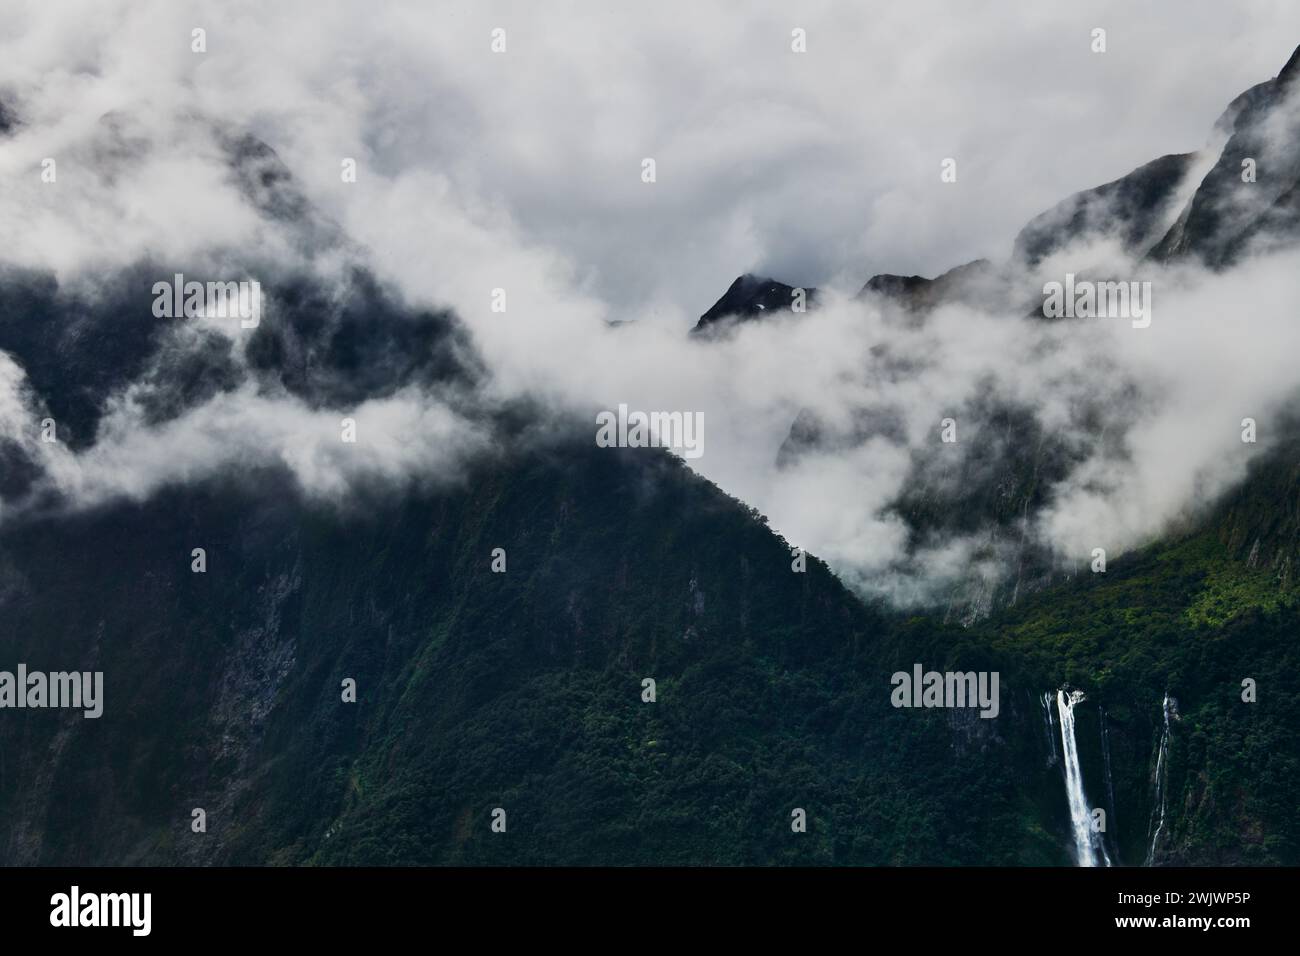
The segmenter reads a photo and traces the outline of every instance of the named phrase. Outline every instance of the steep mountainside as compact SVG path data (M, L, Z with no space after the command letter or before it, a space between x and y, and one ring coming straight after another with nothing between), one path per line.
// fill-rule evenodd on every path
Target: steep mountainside
M864 603L812 555L803 560L752 511L663 451L595 448L590 429L525 406L491 404L475 389L487 373L454 314L409 308L361 265L268 276L273 309L237 352L228 336L152 317L146 292L171 263L142 263L89 289L63 286L51 274L10 270L0 276L0 359L23 371L21 402L1 393L0 413L25 415L0 446L0 670L103 671L103 716L47 708L0 709L0 864L716 863L1071 865L1075 860L1060 723L1043 697L1065 687L1085 694L1073 709L1083 790L1108 816L1101 845L1118 864L1300 863L1299 592L1292 570L1300 547L1300 446L1280 442L1217 507L1164 541L1112 560L1105 573L1047 576L1027 549L1004 595L958 594L947 608L909 615ZM224 395L280 396L331 416L408 391L437 401L492 438L467 457L463 474L359 481L334 497L304 495L294 461L231 457L229 465L70 507L72 492L44 481L38 421L52 414L67 454L102 455L105 423L127 403L155 426ZM1020 248L1031 259L1061 248L1080 230L1116 228L1129 246L1228 266L1251 237L1285 238L1293 186L1280 177L1242 228L1227 226L1243 207L1226 179L1247 147L1288 171L1275 139L1296 59L1279 78L1241 97L1224 117L1225 153L1182 211L1173 205L1184 157L1170 157L1065 206L1024 233ZM961 415L993 438L953 468L920 455L899 506L918 544L957 532L1014 542L1021 517L1044 501L1076 452L1036 426L1030 409L979 396ZM306 249L345 250L345 241L307 206L271 150L221 130L214 134L247 201ZM923 669L998 673L1000 712L893 706L891 675ZM949 294L990 294L1010 273L978 262L935 280L877 278L865 294L893 297L918 321ZM742 276L704 322L788 308L791 286ZM870 409L848 437L798 423L784 455L895 428L889 409ZM105 161L138 145L116 117L104 122ZM793 810L807 811L807 833L791 830ZM1096 217L1097 202L1121 210L1116 221ZM206 833L192 829L193 810L206 811ZM206 569L193 570L193 548L205 549Z
M1248 252L1265 252L1300 241L1300 55L1299 48L1277 77L1238 96L1219 119L1204 151L1162 157L1113 182L1076 194L1031 220L1018 235L1008 262L972 262L935 277L880 275L872 278L859 295L922 324L934 309L947 304L967 304L998 314L1042 316L1044 278L1061 281L1067 271L1098 279L1113 279L1110 265L1098 273L1098 248L1112 248L1128 258L1128 279L1146 263L1194 262L1222 271L1241 261ZM969 434L980 436L956 464L935 447L913 450L913 466L903 491L887 509L909 529L909 554L922 555L930 544L960 534L985 541L983 552L1009 571L996 580L974 573L950 593L950 613L968 623L1058 578L1057 564L1026 529L1083 460L1080 449L1037 423L1033 407L989 392L948 410ZM901 434L897 408L868 406L854 409L848 427L833 425L808 409L798 414L776 458L779 467L796 467L807 455L862 447L874 437ZM1099 409L1081 405L1070 412L1080 428L1098 420ZM1059 261L1048 274L1044 262L1054 255ZM1254 177L1247 176L1246 162L1254 163Z
M1077 739L1090 793L1114 792L1108 838L1119 861L1141 864L1148 849L1163 693L1177 698L1158 862L1290 862L1300 859L1293 795L1300 778L1296 736L1298 593L1203 531L1060 587L967 631L863 607L815 560L796 574L788 548L754 515L661 453L599 453L582 441L549 458L490 467L466 490L363 501L346 514L301 502L274 471L246 475L68 519L25 521L0 535L0 660L51 670L84 667L105 671L105 715L96 721L60 711L8 711L0 726L0 855L6 863L224 862L229 863L1070 863L1066 793L1039 697L1065 683L1086 690ZM973 711L893 709L889 675L917 664L936 669L1000 671L1002 713L987 721ZM208 549L208 572L192 574L189 553L198 542ZM1259 681L1259 703L1240 702L1242 677ZM790 811L807 809L809 833L791 833ZM208 833L190 832L194 807L208 812ZM491 810L506 809L507 833L491 833ZM507 571L491 571L492 548L506 548ZM1105 712L1111 774L1103 767L1101 707ZM358 702L342 702L343 679L357 680ZM643 678L656 680L656 702L642 701Z
M718 301L701 316L692 332L714 334L734 323L775 313L795 311L798 301L798 288L768 278L756 276L748 273L737 278ZM807 287L803 292L803 310L816 305L817 289Z

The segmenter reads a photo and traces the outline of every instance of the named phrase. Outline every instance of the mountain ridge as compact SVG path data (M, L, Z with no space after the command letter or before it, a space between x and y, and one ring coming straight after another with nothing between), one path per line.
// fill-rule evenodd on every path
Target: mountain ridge
M0 348L27 374L37 414L53 408L78 453L96 444L108 399L133 385L149 422L246 385L329 412L406 387L442 397L469 419L548 438L483 450L455 481L359 481L341 501L306 494L289 463L234 458L215 472L79 507L40 498L28 432L0 445L5 513L0 529L0 664L104 672L103 717L40 709L0 710L0 863L7 865L769 865L1070 865L1071 826L1054 728L1041 707L1044 693L1076 688L1080 769L1089 793L1115 792L1105 843L1119 863L1296 865L1300 860L1298 720L1300 593L1295 586L1297 447L1282 443L1205 516L1093 573L1015 582L1016 598L967 615L960 599L923 613L893 609L853 594L826 564L772 532L764 517L659 449L596 449L587 430L541 419L542 409L479 407L466 399L484 370L455 315L411 308L361 267L324 289L302 273L273 280L282 308L250 337L245 368L216 339L148 325L138 283L160 268L152 262L118 276L122 289L91 302L42 273L7 270L0 278ZM919 537L992 523L1009 535L1026 502L1040 499L1070 450L1042 453L1030 409L991 402L974 410L1000 434L1037 439L989 447L963 478L957 505L918 480L903 504ZM891 676L917 667L1001 674L1001 714L991 721L963 708L895 708ZM264 218L293 223L303 216L272 153L237 139L231 168ZM793 287L744 275L735 302L779 306ZM1165 696L1179 701L1161 763ZM1231 123L1247 137L1256 129L1246 102ZM901 288L928 309L927 279ZM1259 681L1259 701L1242 700L1243 679ZM1150 830L1163 792L1168 828ZM807 833L791 830L793 810L807 811ZM491 829L496 809L509 820L504 834Z

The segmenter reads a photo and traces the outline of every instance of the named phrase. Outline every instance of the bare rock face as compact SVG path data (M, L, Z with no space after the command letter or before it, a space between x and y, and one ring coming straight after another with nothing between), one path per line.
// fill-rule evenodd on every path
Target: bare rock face
M1216 133L1229 135L1216 161L1172 227L1151 251L1152 257L1163 262L1190 256L1213 268L1225 268L1239 261L1248 252L1300 240L1300 51L1299 47L1277 77L1253 88L1234 100L1216 126Z
M816 299L816 289L793 287L769 278L746 274L737 278L719 300L702 315L693 330L695 334L707 332L715 333L730 325L772 314L796 310L802 292L803 307L811 307Z
M1141 255L1163 237L1162 227L1172 215L1171 208L1176 201L1180 184L1195 164L1197 153L1167 155L1155 160L1112 182L1075 194L1029 222L1018 235L1014 243L1013 258L1031 267L1073 242L1112 236L1118 239L1123 250L1131 255Z

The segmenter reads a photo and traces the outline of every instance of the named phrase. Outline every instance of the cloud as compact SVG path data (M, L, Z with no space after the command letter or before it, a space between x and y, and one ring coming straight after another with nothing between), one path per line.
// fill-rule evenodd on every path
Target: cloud
M444 176L453 192L503 209L526 242L561 254L617 318L659 309L666 322L698 314L743 270L767 271L795 284L823 284L839 277L854 288L875 271L934 272L980 255L1002 255L1020 224L1069 193L1117 176L1161 153L1197 149L1230 95L1278 71L1300 33L1300 11L1282 2L1229 10L1211 2L1091 3L1051 12L1029 4L955 5L934 0L880 9L844 2L730 5L669 0L655 5L610 6L591 2L342 4L72 3L55 15L38 2L18 4L11 14L0 79L29 123L5 154L12 175L57 152L108 109L157 118L188 110L248 126L280 152L328 211L367 204L366 190L339 188L339 158L358 157L364 182L379 186L414 170ZM959 160L960 182L946 189L938 180L939 161L949 155ZM658 158L660 180L649 188L638 179L643 156ZM1109 29L1108 53L1090 53L1090 30ZM490 53L489 30L508 30L508 53ZM808 30L808 53L790 52L790 29ZM192 28L208 30L208 53L190 53Z
M97 432L84 447L44 446L37 452L55 487L83 502L133 495L252 460L285 464L311 492L341 500L353 482L427 475L451 481L495 445L491 411L521 398L594 432L594 412L618 406L703 412L708 423L705 455L691 466L768 515L779 532L825 558L856 587L903 601L933 600L979 566L996 578L1003 554L977 521L918 536L914 515L929 495L961 496L962 469L997 467L969 454L983 443L1052 440L1064 462L1023 531L1061 556L1134 547L1241 476L1250 451L1236 436L1241 416L1267 421L1299 382L1283 357L1295 353L1288 313L1293 254L1260 255L1226 276L1144 265L1158 296L1150 330L1102 319L1047 325L1008 307L944 306L923 324L851 295L873 271L934 273L980 255L1005 256L1020 225L1069 193L1112 179L1161 154L1198 149L1231 95L1275 73L1300 33L1300 11L1279 2L1230 11L1208 2L1129 5L1117 1L1071 7L920 3L869 10L854 4L609 4L67 4L57 21L40 3L18 4L0 44L0 95L19 122L0 142L0 247L9 266L53 273L69 326L109 334L112 324L90 323L107 278L138 268L263 277L275 295L266 328L251 336L229 327L142 336L143 367L95 391ZM684 333L736 274L749 269L825 289L824 306L807 315L773 317L706 345ZM0 363L0 410L15 429L53 399L33 368ZM1137 268L1114 243L1094 237L1040 264L1048 272L1077 263L1133 273ZM800 413L814 414L840 441L778 466L778 455ZM231 147L246 128L275 149L294 179L263 155L240 167ZM310 280L324 290L320 327L290 307L286 291ZM370 346L338 356L358 325L346 304L360 296L373 329ZM953 414L966 436L954 449L935 449L939 420ZM424 328L448 364L406 368L399 356L425 352ZM230 365L200 367L212 388L185 390L197 353ZM1025 430L995 437L993 410L1006 406ZM341 416L357 417L363 440L353 449L337 439ZM1109 52L1089 52L1092 27L1108 29ZM958 159L958 183L939 182L940 160ZM792 27L808 30L808 54L790 52ZM57 158L58 184L40 181L41 158ZM490 29L507 29L508 53L490 52ZM349 277L360 270L380 289L371 300ZM192 28L207 30L207 53L190 52ZM658 182L640 181L644 156L657 159ZM357 182L340 179L343 158L358 160ZM506 290L506 312L491 310L494 289ZM890 426L862 435L864 415Z

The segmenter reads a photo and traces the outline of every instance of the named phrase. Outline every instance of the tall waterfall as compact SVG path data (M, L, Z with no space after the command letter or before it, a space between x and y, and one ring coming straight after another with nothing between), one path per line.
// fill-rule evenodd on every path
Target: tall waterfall
M1164 829L1166 809L1166 789L1168 770L1167 764L1169 744L1171 699L1166 692L1163 702L1163 728L1158 750L1154 779L1154 789L1151 824L1148 831L1152 834L1145 865L1149 866L1153 865L1158 841Z
M1056 702L1060 723L1064 775L1075 847L1075 857L1079 866L1090 867L1111 864L1099 834L1092 829L1091 811L1084 789L1077 749L1075 733L1074 706L1085 699L1082 691L1073 691L1068 696L1064 690L1057 690Z

